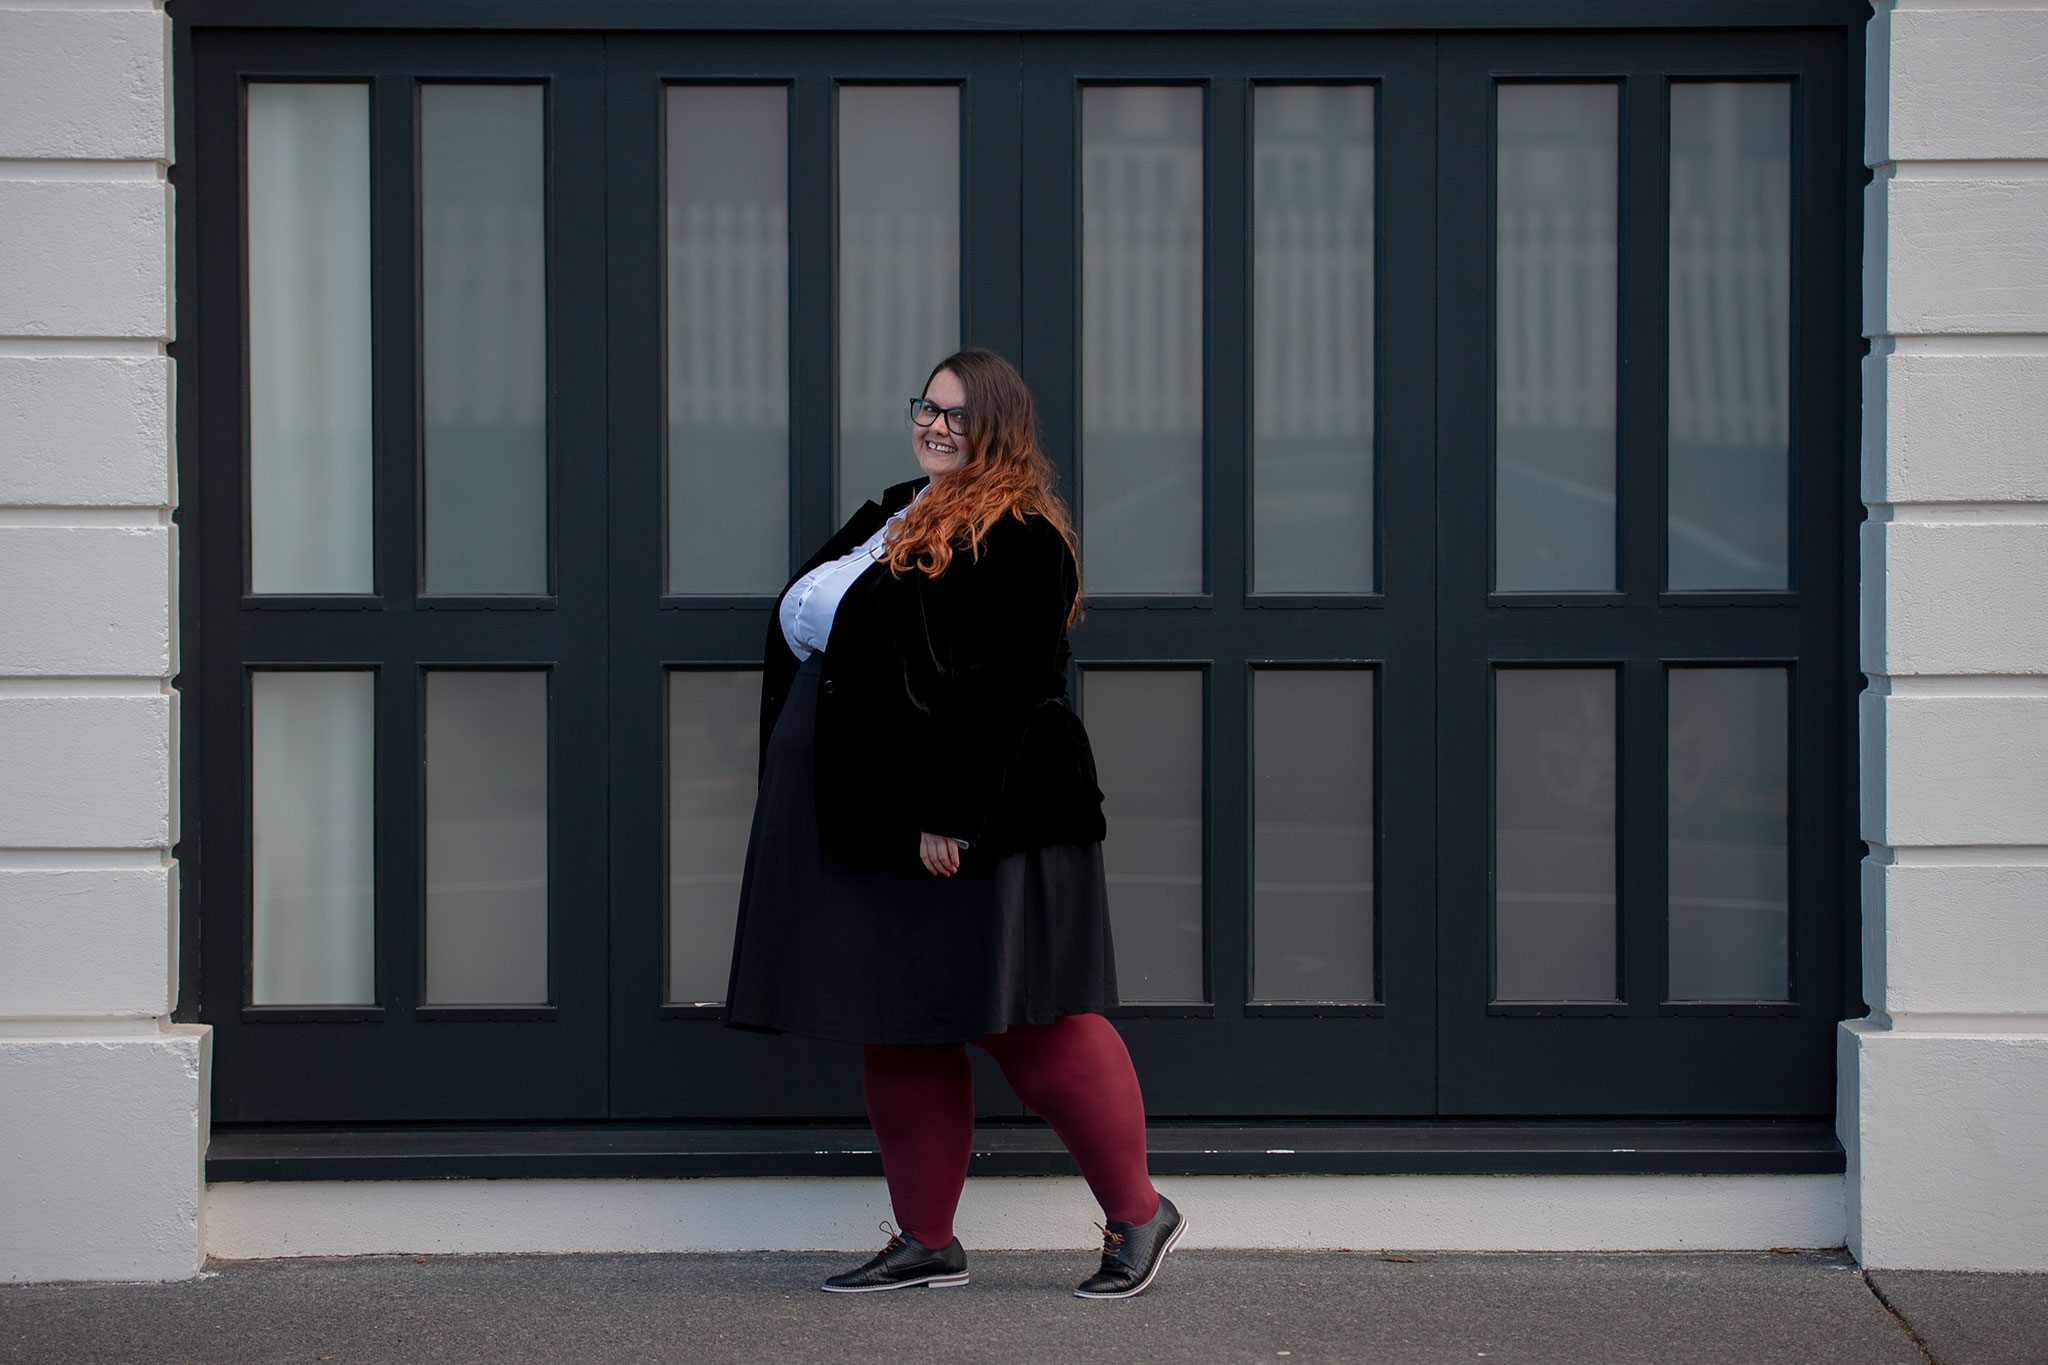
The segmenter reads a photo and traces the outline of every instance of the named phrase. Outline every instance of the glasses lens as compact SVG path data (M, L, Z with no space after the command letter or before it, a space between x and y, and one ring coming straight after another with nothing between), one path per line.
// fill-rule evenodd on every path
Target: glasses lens
M930 426L938 415L940 410L926 400L920 398L910 400L909 409L910 421L919 426Z
M959 409L950 409L945 411L947 426L954 435L965 435L967 428L967 418L965 412Z

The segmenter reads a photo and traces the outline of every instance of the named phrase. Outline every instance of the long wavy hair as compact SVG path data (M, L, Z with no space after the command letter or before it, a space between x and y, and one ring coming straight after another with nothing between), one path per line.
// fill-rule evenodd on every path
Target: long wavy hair
M933 483L889 532L886 558L896 575L917 571L935 577L942 575L960 550L977 559L989 530L1002 516L1040 515L1058 531L1079 563L1079 547L1070 514L1057 489L1058 473L1044 451L1035 403L1020 373L1009 360L989 349L968 347L935 365L924 388L942 371L954 373L964 388L968 430L963 436L967 458L961 467ZM1082 600L1078 594L1069 615L1070 625L1082 616Z

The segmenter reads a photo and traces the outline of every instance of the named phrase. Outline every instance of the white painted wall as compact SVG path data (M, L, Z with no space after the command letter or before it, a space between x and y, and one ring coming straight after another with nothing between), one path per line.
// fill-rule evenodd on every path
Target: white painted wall
M498 1251L869 1250L882 1240L875 1225L891 1214L882 1180L846 1178L749 1179L542 1180L258 1183L214 1184L206 1193L208 1251L221 1258ZM1841 1176L1383 1176L1173 1177L1158 1182L1188 1218L1187 1247L1457 1250L1700 1250L1838 1246L1843 1236L1843 1184ZM1099 1249L1094 1200L1077 1176L971 1179L957 1219L963 1243L980 1249Z
M2048 13L2044 0L1996 0L1996 8L1929 0L1878 0L1869 38L1864 326L1874 345L1864 370L1863 667L1871 682L1862 704L1865 991L1872 1017L1843 1026L1838 1126L1849 1154L1848 1245L1869 1266L1967 1269L2048 1269Z
M169 24L153 0L90 0L86 5L0 0L0 396L0 736L0 1280L172 1278L192 1275L200 1258L201 1163L206 1131L206 1030L169 1024L175 956L174 629L171 328Z

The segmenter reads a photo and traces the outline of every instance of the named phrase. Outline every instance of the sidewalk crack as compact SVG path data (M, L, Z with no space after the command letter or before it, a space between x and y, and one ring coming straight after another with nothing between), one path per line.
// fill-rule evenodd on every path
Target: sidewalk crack
M1880 1287L1871 1280L1867 1270L1858 1267L1859 1277L1867 1288L1906 1334L1930 1365L1942 1365L1933 1355L1926 1342L1893 1303L1889 1300Z

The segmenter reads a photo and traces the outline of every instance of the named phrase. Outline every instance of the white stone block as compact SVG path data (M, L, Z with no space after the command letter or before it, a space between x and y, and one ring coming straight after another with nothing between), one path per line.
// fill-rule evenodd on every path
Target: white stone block
M0 9L0 158L169 159L168 18L148 10L42 10Z
M2048 354L1915 355L1892 353L1864 358L1865 414L1864 498L1871 503L2048 501Z
M170 361L166 358L61 357L0 357L0 504L64 506L159 506L170 502Z
M866 1250L877 1221L890 1213L886 1189L878 1177L615 1179L611 1180L267 1181L212 1184L205 1193L206 1250L223 1259L396 1253ZM1843 1184L1837 1175L1300 1176L1162 1176L1159 1188L1193 1213L1183 1248L1328 1249L1387 1245L1419 1250L1694 1250L1837 1246L1843 1237ZM1090 1204L1079 1177L976 1177L957 1226L963 1242L985 1249L1071 1249L1077 1212Z
M0 871L0 1018L119 1016L164 1016L170 1012L170 868L20 869Z
M0 675L26 675L155 677L167 675L170 664L170 536L168 527L85 527L39 526L0 528L0 581L9 587L0 597Z
M2048 695L1964 696L1912 696L1869 691L1861 699L1862 753L1862 838L1893 847L1963 845L2048 845Z
M1872 109L1866 151L1867 163L1929 159L1959 160L2048 158L2048 9L1894 10L1872 20L1870 39Z
M121 1036L0 1038L0 1190L0 1281L189 1279L201 1264L199 1214L207 1123L206 1094L210 1029L174 1025L160 1032Z
M1989 180L1879 178L1867 188L1866 208L1874 226L1867 236L1865 326L1866 334L2048 333L2048 179Z
M169 185L160 181L0 180L0 243L5 243L8 259L0 275L0 336L165 338L170 335Z
M1849 1248L1866 1267L1992 1271L2048 1270L2048 1035L1936 1034L1884 1030L1866 1020L1844 1023L1838 1049L1839 1129L1848 1152Z
M0 696L0 844L0 848L160 848L169 847L171 705L168 695L146 696Z
M1968 522L1946 523L1870 522L1862 526L1865 611L1861 647L1864 672L1889 675L2048 674L2048 519L2039 524Z
M1873 1007L1894 1016L1937 1014L1982 1015L2048 1015L2048 866L1944 866L1881 864L1871 860L1864 864L1864 918L1881 941L1879 970L1874 979L1866 956L1865 993Z

